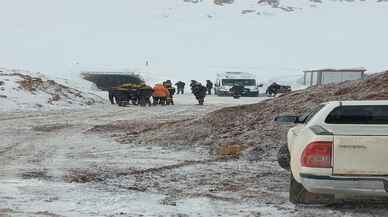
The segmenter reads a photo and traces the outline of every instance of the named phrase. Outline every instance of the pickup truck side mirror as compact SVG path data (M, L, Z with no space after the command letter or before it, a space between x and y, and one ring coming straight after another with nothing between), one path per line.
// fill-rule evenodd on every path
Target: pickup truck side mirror
M302 122L299 120L299 116L296 116L287 115L283 116L279 116L275 117L274 122L281 124L288 124L293 123L291 124L300 123Z
M259 85L256 86L258 87L263 87L263 84L259 84Z

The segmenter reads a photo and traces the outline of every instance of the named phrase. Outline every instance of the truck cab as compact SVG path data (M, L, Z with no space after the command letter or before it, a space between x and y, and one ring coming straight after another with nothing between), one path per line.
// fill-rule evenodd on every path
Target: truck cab
M259 96L259 87L257 83L256 77L254 74L246 72L223 72L225 73L221 73L217 74L217 77L215 83L215 94L218 96L229 96L231 95L230 90L233 86L237 84L243 87L244 87L244 91L242 92L242 96L250 96L255 97Z

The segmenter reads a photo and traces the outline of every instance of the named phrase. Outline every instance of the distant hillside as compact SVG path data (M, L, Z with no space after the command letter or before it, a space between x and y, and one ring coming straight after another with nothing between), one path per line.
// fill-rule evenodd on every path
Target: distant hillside
M344 4L361 2L380 3L388 2L388 0L247 0L243 1L227 0L182 0L187 3L202 4L210 3L218 6L222 6L235 5L240 6L245 5L246 9L241 11L242 14L247 14L254 13L261 14L261 9L270 8L277 9L284 12L294 12L299 10L303 10L305 8L315 8L327 3L344 3Z
M0 46L3 50L0 54L1 64L11 67L21 67L48 72L52 75L70 79L69 71L75 72L77 68L99 68L103 66L111 68L134 69L145 69L147 81L157 82L167 79L188 81L214 79L216 74L223 71L236 70L257 73L259 80L265 81L273 77L301 74L303 70L313 68L333 68L364 67L370 71L384 70L387 65L386 57L388 30L384 26L388 16L388 2L379 0L158 0L112 1L98 1L91 7L87 1L66 0L62 1L66 7L57 6L53 3L47 4L43 1L29 4L31 9L23 11L23 16L14 16L20 7L15 1L9 1L0 15L2 22ZM40 10L49 10L54 19L43 19L35 14L45 15ZM51 27L55 24L55 32ZM25 23L21 28L20 23Z
M0 69L0 111L32 111L79 108L96 104L104 103L106 101L100 97L93 94L84 92L61 84L56 81L47 79L43 75L39 74L33 75L33 73L25 71Z

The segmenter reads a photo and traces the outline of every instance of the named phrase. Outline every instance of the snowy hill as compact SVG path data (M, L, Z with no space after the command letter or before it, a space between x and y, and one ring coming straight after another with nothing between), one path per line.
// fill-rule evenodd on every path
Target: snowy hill
M71 109L80 108L96 104L104 103L106 101L98 96L93 94L84 92L58 83L56 81L47 79L44 75L37 73L35 74L27 71L17 70L12 70L0 69L0 112L13 111L42 111L61 109Z
M22 0L24 7L20 8L20 0L7 2L0 15L0 26L1 42L0 65L46 72L67 78L68 71L76 65L81 68L94 68L103 65L112 68L136 68L147 72L147 80L161 80L153 77L175 80L199 80L214 79L217 72L236 70L256 73L261 80L267 80L273 77L296 75L303 75L302 70L313 68L365 67L370 71L381 71L387 68L386 57L388 30L383 27L388 17L388 2L379 0L225 0L144 0L122 1L65 0L51 1L39 0L32 2Z

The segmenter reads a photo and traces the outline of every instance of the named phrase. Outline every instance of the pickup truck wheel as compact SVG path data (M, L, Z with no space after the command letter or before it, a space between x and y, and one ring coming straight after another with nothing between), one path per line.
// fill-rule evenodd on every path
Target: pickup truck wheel
M290 181L289 198L290 202L294 203L295 204L318 204L325 205L330 204L334 202L334 195L324 194L319 194L308 192L304 187L304 186L296 181L292 174L291 175Z
M279 149L277 157L278 163L280 167L288 171L290 170L290 154L287 145L281 145L283 146Z

